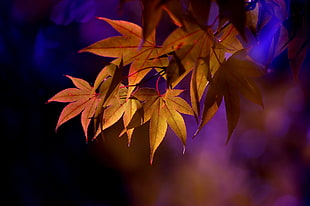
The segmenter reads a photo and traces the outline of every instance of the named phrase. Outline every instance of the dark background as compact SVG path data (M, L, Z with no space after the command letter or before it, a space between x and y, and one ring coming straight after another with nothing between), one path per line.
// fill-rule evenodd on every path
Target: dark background
M156 154L154 166L150 166L148 156L147 126L139 128L133 139L132 146L128 149L125 137L119 138L112 132L121 125L110 128L105 138L86 144L78 117L60 127L59 131L55 134L55 126L63 104L59 103L46 104L47 100L62 89L72 87L72 83L64 75L66 74L93 82L107 59L86 53L79 54L77 51L98 40L118 34L105 23L95 19L96 16L128 20L140 24L140 12L138 3L126 4L121 12L117 1L49 0L1 0L0 5L0 85L2 97L0 110L1 118L1 183L2 188L0 205L67 205L90 206L124 205L262 205L289 206L310 205L310 161L309 74L309 54L304 62L299 83L294 82L289 68L286 51L276 59L271 67L271 72L260 81L265 100L265 107L264 111L254 106L245 106L238 128L230 144L225 147L226 126L223 108L195 140L190 139L186 154L181 156L181 143L174 137L165 140ZM173 27L168 23L161 26L170 28L158 33L159 38L164 37ZM189 132L194 132L195 126L189 123ZM168 135L172 136L172 132L168 129ZM186 116L187 121L194 120Z

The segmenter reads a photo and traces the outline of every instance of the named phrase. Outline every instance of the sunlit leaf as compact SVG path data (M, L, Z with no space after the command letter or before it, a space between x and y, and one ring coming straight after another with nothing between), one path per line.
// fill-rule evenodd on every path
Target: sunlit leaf
M129 129L127 129L127 128L129 124L133 118L134 116L137 112L142 106L140 102L140 101L136 100L138 99L131 98L127 100L124 106L124 111L123 120L125 129L127 134L128 140L128 145L130 145L131 141L132 134L134 129L133 128Z
M67 77L71 79L74 85L78 88L82 90L89 91L91 90L91 88L90 84L86 81L82 79L73 77L68 75L64 75Z
M101 99L100 106L101 104L104 108L105 107L109 100L109 98L113 97L116 93L118 90L122 80L122 73L123 67L122 60L120 64L120 65L115 68L113 75L109 80L111 81L107 81L104 83L106 83L105 85L101 84L104 86L104 89L101 88L99 95Z
M160 48L156 46L155 35L155 30L147 39L143 40L142 32L142 28L138 25L127 21L117 20L112 20L107 18L99 17L98 19L102 20L108 23L116 30L124 36L111 37L97 42L79 51L82 52L90 52L102 56L106 57L123 58L124 65L128 64L139 59L142 62L148 59L158 57L159 51ZM141 45L142 41L144 43Z
M56 130L64 123L82 113L81 118L81 122L86 139L88 142L88 137L87 132L89 125L95 113L98 103L97 94L91 90L93 89L88 82L82 79L73 77L66 74L66 77L70 78L74 85L78 88L69 88L61 91L47 101L50 102L54 101L61 102L71 102L66 106L65 106L60 115L56 126Z
M221 32L219 40L221 44L222 47L225 48L225 52L233 53L239 50L243 49L243 47L237 37L239 34L239 33L235 27L230 24Z
M88 98L85 98L85 97L75 102L68 104L62 111L60 115L57 123L56 130L64 123L73 118L82 112L86 106L88 102Z
M213 33L210 29L202 30L198 25L193 25L189 23L186 28L178 28L167 37L163 44L163 47L161 51L161 55L173 52L175 52L176 56L175 61L170 62L173 64L171 69L175 67L176 73L171 72L176 76L173 77L174 81L169 82L172 88L173 88L194 68L198 59L207 57L209 55L211 47L213 47L214 41ZM180 68L180 64L183 66Z
M86 91L81 91L83 92L82 94L80 89L76 88L68 88L61 91L54 96L48 100L48 103L53 101L62 102L73 102L78 100L82 98L82 97L86 97L86 99L89 95L89 92Z
M97 76L94 83L93 90L94 91L99 87L102 82L108 78L108 77L113 75L117 66L115 65L116 61L112 61L112 62L104 67Z
M139 61L134 61L131 65L129 70L128 81L128 85L130 85L130 87L128 89L128 98L129 98L136 87L134 86L137 86L150 70L154 68L154 69L158 68L162 69L168 66L169 62L167 57L163 57L161 58L156 58L148 60L143 61L137 60Z
M155 152L162 141L163 140L167 130L167 125L166 118L165 114L164 116L162 110L163 104L163 100L159 97L154 103L153 105L154 109L150 119L149 133L150 145L150 163L152 164Z
M182 98L178 96L184 90L180 90L174 89L173 90L169 89L164 96L166 105L167 104L168 106L169 104L169 108L172 108L181 113L190 115L194 115L193 111L190 105Z
M197 65L193 70L191 77L190 94L191 100L191 104L196 117L197 120L200 113L200 101L204 92L208 82L207 77L210 70L209 64L210 58L205 59L207 60L200 59L197 63Z
M185 147L186 141L186 128L184 120L180 113L188 114L193 116L193 112L189 104L185 100L178 96L183 90L169 89L162 95L158 94L156 90L144 88L137 91L135 95L139 100L145 102L143 103L144 115L144 121L150 121L150 129L149 133L150 137L151 163L153 160L154 154L156 150L162 141L166 133L167 127L167 123L169 126L181 140Z
M86 105L81 115L81 122L85 137L86 137L86 141L88 141L88 128L92 119L94 116L98 103L99 100L97 98L93 98L89 100L89 101Z
M111 104L105 108L103 112L103 116L101 130L106 130L104 129L108 128L117 122L122 116L125 110L124 106L123 105L125 102L125 98L121 99L117 96L114 97L110 99L112 100L108 103Z
M164 108L162 110L163 116L167 117L166 118L166 120L169 126L180 139L185 147L186 144L186 138L187 136L185 123L183 118L181 114L175 109L170 105L172 104L166 104Z

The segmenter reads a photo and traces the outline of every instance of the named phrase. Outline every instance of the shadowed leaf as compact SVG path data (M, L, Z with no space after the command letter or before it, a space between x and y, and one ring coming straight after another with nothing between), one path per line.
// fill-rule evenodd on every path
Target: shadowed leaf
M215 74L209 86L204 105L204 110L202 115L202 119L196 132L194 136L198 134L198 133L202 128L214 115L217 111L223 96L225 102L227 122L228 128L228 135L227 142L228 142L238 122L240 114L240 94L252 102L263 106L263 103L260 91L255 82L250 78L258 77L262 75L263 73L260 67L251 61L247 54L246 50L240 50L234 54L226 61L222 63L220 67Z
M194 17L199 25L204 26L208 23L209 12L211 4L211 0L190 0L190 11L191 13Z
M244 39L245 37L245 32L246 18L245 1L243 0L217 0L217 3L219 7L220 26L224 24L226 20L230 21L239 32Z

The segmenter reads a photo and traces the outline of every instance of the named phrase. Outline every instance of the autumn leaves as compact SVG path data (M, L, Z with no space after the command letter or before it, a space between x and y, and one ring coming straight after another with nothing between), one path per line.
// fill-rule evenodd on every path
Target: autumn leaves
M154 25L150 24L147 30L143 30L140 26L130 22L110 19L101 17L98 19L106 22L122 35L101 40L81 50L80 52L89 52L101 56L115 58L112 62L104 67L97 77L93 86L81 79L68 76L76 87L63 90L48 101L66 102L70 103L62 111L57 124L57 128L70 119L82 113L81 121L86 138L88 140L88 128L91 121L93 121L96 129L93 139L103 132L121 119L125 128L120 132L120 136L126 133L130 144L134 129L149 121L150 159L152 163L155 152L166 135L168 125L180 139L185 147L187 135L186 124L183 118L182 114L195 116L198 125L197 134L210 119L214 116L224 98L228 127L228 141L237 124L240 113L240 94L255 104L263 105L260 91L252 78L262 75L261 68L254 63L235 36L241 31L243 37L244 28L240 26L235 16L230 16L227 6L222 6L219 0L220 12L220 19L231 21L232 25L226 26L215 32L211 26L201 26L207 23L208 16L200 15L199 1L193 1L189 10L199 12L194 15L181 18L180 11L173 10L170 4L163 3L162 7L167 11L178 27L167 37L162 46L156 45ZM175 88L189 74L191 78L187 88L190 92L190 99L186 100L179 96L184 90ZM166 91L161 93L159 86L159 80L166 82ZM154 82L154 88L149 88L143 84L148 81ZM211 1L203 6L209 10ZM200 104L203 104L203 111L200 111ZM146 17L144 24L149 21ZM230 57L226 58L228 52Z

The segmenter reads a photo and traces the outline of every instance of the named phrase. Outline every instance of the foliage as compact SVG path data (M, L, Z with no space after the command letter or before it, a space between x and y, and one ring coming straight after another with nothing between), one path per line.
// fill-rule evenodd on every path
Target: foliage
M181 140L185 148L187 134L185 121L180 113L196 116L198 128L194 136L212 119L223 101L225 105L228 130L227 143L238 123L240 112L240 99L241 95L253 103L263 106L262 96L259 88L255 82L255 78L262 76L273 59L288 48L288 56L295 79L297 79L298 73L306 54L308 46L307 37L308 31L306 19L302 19L301 27L294 29L283 26L291 19L287 10L288 6L285 0L246 1L242 0L191 0L187 1L177 0L157 0L153 1L141 0L143 11L143 28L136 24L130 22L99 17L98 19L107 23L122 35L101 40L79 51L88 52L101 56L115 59L106 65L98 75L92 88L88 83L81 79L68 76L77 88L64 89L48 101L71 102L62 111L56 128L82 112L81 121L86 138L88 141L88 127L92 119L95 126L94 139L122 118L124 129L119 135L127 134L129 145L134 129L149 121L150 156L151 163L155 152L165 136L168 125ZM162 45L156 45L156 27L160 20L162 12L167 12L171 19L176 24L176 29L168 35ZM268 37L268 45L264 45L261 40L266 37L266 31L272 31ZM189 90L191 95L188 99L181 95L183 89ZM161 88L163 80L166 85L164 93ZM145 86L147 82L152 82L153 88ZM186 76L190 76L190 81L186 80ZM180 88L180 81L185 88ZM204 110L199 111L202 105Z

